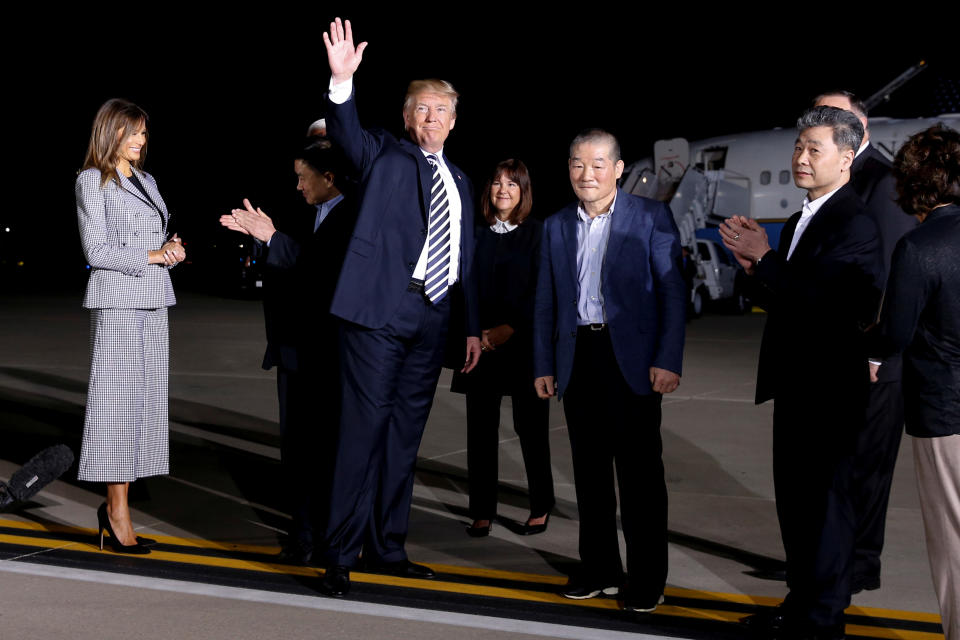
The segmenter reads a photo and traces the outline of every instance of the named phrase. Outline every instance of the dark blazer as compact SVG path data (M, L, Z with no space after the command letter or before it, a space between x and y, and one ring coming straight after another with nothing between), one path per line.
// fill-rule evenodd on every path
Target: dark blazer
M493 351L483 354L475 370L466 375L455 370L451 390L456 392L486 390L508 394L533 392L533 315L543 224L539 220L528 217L513 231L500 235L484 224L476 229L476 247L473 272L477 282L480 324L482 330L505 324L513 328L514 332L508 340ZM462 339L455 354L462 361Z
M917 227L917 220L912 216L907 215L896 203L895 180L892 175L890 163L871 143L854 161L851 167L851 186L864 202L866 213L874 220L880 233L885 274L889 273L891 258L896 244L905 233Z
M330 305L357 214L354 198L346 194L344 199L333 208L314 233L312 227L315 219L304 216L304 225L299 233L277 231L265 249L265 273L264 308L267 345L262 365L265 370L278 365L292 371L323 357L324 350L336 350L336 319L330 315Z
M816 213L800 239L790 260L786 258L801 213L795 213L783 227L778 250L768 252L756 266L754 275L745 279L752 299L769 312L762 340L756 394L756 403L795 394L830 405L826 398L836 399L845 406L862 408L868 383L867 354L864 330L876 317L883 280L881 245L876 225L863 209L863 203L848 183L835 193Z
M627 194L618 188L601 278L601 287L610 335L617 362L625 379L635 393L643 395L652 393L648 370L653 366L681 374L685 327L686 288L681 271L681 252L678 231L668 206L660 202ZM577 264L577 202L546 219L544 226L534 320L534 377L555 376L561 396L565 390L572 372L577 332L579 286Z
M381 328L390 320L408 286L427 236L427 220L433 171L418 146L407 140L397 140L383 130L365 130L360 125L353 95L344 104L337 104L327 99L328 134L361 173L362 194L357 221L333 298L331 310L333 314L347 321L369 328ZM466 176L444 154L444 161L456 181L461 201L460 268L459 280L464 295L466 336L480 336L475 285L472 276L474 219L472 187Z
M960 245L960 206L951 205L932 210L923 223L900 240L894 253L891 272L884 299L880 328L872 353L885 356L903 351L903 385L907 433L920 438L960 434L960 292L960 261L957 257L957 249Z
M896 203L895 181L892 175L890 162L870 144L854 161L851 167L851 186L865 203L865 211L875 222L880 233L885 278L890 271L891 258L895 245L905 233L915 228L917 223L916 219L906 214ZM880 382L889 382L901 379L902 364L899 356L891 356L884 363L880 370Z

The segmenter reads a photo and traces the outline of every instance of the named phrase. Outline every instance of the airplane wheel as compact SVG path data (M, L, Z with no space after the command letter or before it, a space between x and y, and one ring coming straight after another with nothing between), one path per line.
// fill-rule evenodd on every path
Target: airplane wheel
M702 315L704 304L704 299L702 289L697 289L693 295L691 306L691 310L693 318L698 318Z

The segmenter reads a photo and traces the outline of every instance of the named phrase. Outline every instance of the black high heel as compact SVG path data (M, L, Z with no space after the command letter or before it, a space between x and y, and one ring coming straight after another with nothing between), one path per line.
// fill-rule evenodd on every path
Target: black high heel
M106 501L97 509L99 545L100 550L103 550L104 544L104 530L110 534L109 543L115 552L141 555L150 553L150 549L144 546L140 542L141 538L137 538L138 542L131 545L124 545L120 543L110 523L107 513Z
M475 519L474 523L466 527L466 531L469 536L476 538L488 536L492 528L492 520L485 526L476 526L476 523L480 521Z
M542 524L536 524L532 525L528 523L530 519L536 519L540 517L530 518L524 523L519 532L520 535L534 535L542 533L546 531L549 523L550 514L548 511L546 518Z

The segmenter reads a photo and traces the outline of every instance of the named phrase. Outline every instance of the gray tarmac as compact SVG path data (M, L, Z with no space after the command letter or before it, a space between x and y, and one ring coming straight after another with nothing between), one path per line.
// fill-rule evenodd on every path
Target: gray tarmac
M135 483L131 503L138 532L232 543L274 546L289 519L283 512L278 477L279 448L274 373L259 369L265 342L260 302L178 292L179 304L171 312L171 475ZM773 498L771 459L771 403L756 407L752 401L763 314L709 315L688 324L683 377L679 391L664 398L663 441L669 499L670 559L669 586L714 593L782 597L787 589L773 574L783 561ZM233 638L262 637L284 630L281 637L480 637L521 637L526 632L556 637L588 637L587 633L568 635L507 626L498 631L491 620L433 620L429 614L316 608L323 597L292 604L282 599L147 583L105 584L100 577L47 563L43 572L24 573L19 557L0 559L0 638L173 637ZM499 522L488 539L466 537L466 435L463 397L449 392L449 372L444 372L421 446L408 543L408 555L416 562L563 576L577 560L577 515L568 438L560 405L551 406L551 448L558 503L546 534L520 538ZM89 360L88 317L78 294L44 295L0 295L0 479L5 479L37 449L62 441L78 449ZM914 477L910 437L904 437L894 481L883 561L882 589L853 596L855 606L930 613L938 611L930 579ZM0 519L94 528L96 507L103 499L100 488L65 476L38 495L27 509ZM521 522L527 515L524 474L518 441L510 425L509 399L502 408L500 471L500 517Z

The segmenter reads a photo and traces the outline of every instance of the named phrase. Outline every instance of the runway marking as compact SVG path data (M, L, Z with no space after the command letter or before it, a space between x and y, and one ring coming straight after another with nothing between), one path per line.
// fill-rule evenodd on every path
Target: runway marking
M0 570L15 573L188 594L219 598L322 610L349 614L364 615L414 621L575 640L691 640L684 637L625 632L532 621L385 605L223 586L78 569L5 562L0 562Z
M239 504L270 513L289 520L293 519L290 515L284 512L262 504L249 501L231 494L214 489L171 475L165 477L165 478L211 494L234 502Z
M597 609L620 610L617 601L606 597L573 602L552 591L540 591L516 587L468 584L456 582L407 578L356 571L351 573L352 582L455 594L472 595L511 600ZM122 556L136 561L167 562L316 578L324 574L321 569L239 558L210 556L155 549L147 556ZM510 582L559 586L566 583L566 577L438 564L430 564L441 574L504 580ZM777 598L666 587L665 594L669 599L691 599L705 602L773 606L781 601ZM652 615L734 623L746 614L741 610L727 610L669 604L661 605ZM150 535L159 543L182 547L272 555L278 551L277 547L225 543L174 536ZM0 534L0 543L23 546L115 556L111 550L102 551L93 543L68 541L64 544L54 546L60 540L22 535ZM862 607L851 607L847 609L848 615L937 624L941 622L937 614ZM847 634L903 640L930 640L943 637L935 633L850 624ZM0 527L30 531L94 536L96 532L92 529L0 519Z
M199 428L186 425L170 420L170 431L194 437L251 453L280 461L280 448L227 435L216 433Z

